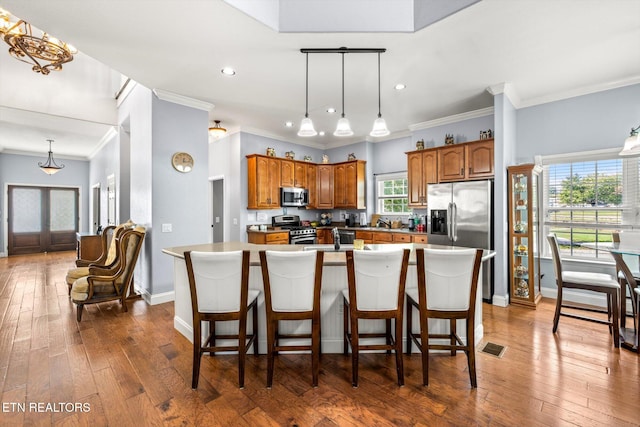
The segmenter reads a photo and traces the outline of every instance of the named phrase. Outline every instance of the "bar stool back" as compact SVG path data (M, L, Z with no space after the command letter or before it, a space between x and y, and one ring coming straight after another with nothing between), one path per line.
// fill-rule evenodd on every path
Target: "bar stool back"
M364 350L387 350L387 355L394 349L396 358L397 381L399 386L404 385L404 374L402 354L402 336L404 296L409 254L409 249L395 249L387 251L369 251L359 250L346 252L348 283L348 290L343 290L344 352L346 356L350 344L352 351L352 387L358 387L358 367L359 351ZM359 333L358 319L385 319L385 333ZM386 344L360 344L360 338L385 338ZM391 332L391 320L395 320L395 337Z
M244 388L245 358L248 349L253 345L254 355L258 355L257 299L261 291L248 289L249 265L249 251L217 252L203 252L191 251L184 253L191 295L193 318L193 355L192 388L197 390L202 353L209 352L212 356L215 352L226 351L238 351L238 365L239 387ZM216 322L239 320L238 334L216 334ZM201 345L202 321L208 322L210 335L203 345ZM216 339L237 340L237 345L216 345ZM252 333L247 335L247 319L249 310L252 310Z
M477 388L475 356L475 314L477 287L482 255L482 249L462 249L458 250L440 249L427 249L417 248L416 257L418 280L418 288L407 289L407 354L411 354L411 345L413 340L422 354L423 385L428 385L429 360L428 355L430 349L439 350L450 350L452 357L459 351L466 353L471 386ZM449 319L449 333L444 334L429 333L428 318ZM466 319L466 345L456 331L457 319ZM412 329L413 307L419 311L420 331L415 334ZM449 344L429 343L429 339L449 340Z
M628 287L624 289L625 299L631 299L632 312L634 324L634 328L637 329L636 314L638 310L637 302L634 296L634 289L632 289L632 285L627 280L622 270L619 270L617 276L621 287ZM613 241L630 245L636 247L640 247L640 231L625 231L621 233L613 232L612 237ZM633 255L624 255L623 253L622 257L629 271L633 276L636 282L640 282L640 257ZM626 301L622 301L621 300L622 310L626 310ZM624 314L621 310L621 317Z
M275 355L282 351L297 351L310 350L312 357L312 385L317 387L319 372L320 344L321 335L320 328L320 299L323 261L324 253L320 251L299 251L295 252L275 251L260 251L260 256L265 294L265 303L267 323L267 387L272 388ZM292 321L311 320L311 333L280 333L280 321ZM291 345L281 345L280 340L293 340L299 341ZM299 344L300 339L311 340L310 344Z

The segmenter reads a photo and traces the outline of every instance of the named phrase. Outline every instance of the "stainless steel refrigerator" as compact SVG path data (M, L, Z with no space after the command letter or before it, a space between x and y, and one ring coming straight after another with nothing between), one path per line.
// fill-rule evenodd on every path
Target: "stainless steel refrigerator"
M489 249L494 249L493 230L493 180L482 180L428 185L427 204L428 210L427 221L428 243L433 244ZM484 301L491 303L494 289L493 276L493 258L483 263L482 293Z

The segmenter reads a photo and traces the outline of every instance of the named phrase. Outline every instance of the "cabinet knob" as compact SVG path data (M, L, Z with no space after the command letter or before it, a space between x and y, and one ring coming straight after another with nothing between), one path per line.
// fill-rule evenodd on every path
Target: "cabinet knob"
M461 168L461 170L460 175L463 176L464 174L464 168Z

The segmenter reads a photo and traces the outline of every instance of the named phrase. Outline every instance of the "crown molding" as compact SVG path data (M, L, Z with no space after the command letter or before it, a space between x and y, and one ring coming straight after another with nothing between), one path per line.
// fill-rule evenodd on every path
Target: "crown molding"
M181 105L201 110L208 111L212 110L215 106L214 104L185 96L167 91L162 89L154 88L153 92L159 99Z
M10 154L15 155L28 156L42 159L46 161L47 157L47 152L38 153L31 151L26 151L10 149L6 149L1 152L4 154ZM82 161L90 161L87 157L83 156L63 155L58 154L54 152L54 160L58 161L59 159Z
M397 131L390 134L384 137L376 137L366 136L365 141L373 143L377 143L407 137L411 137L413 133L409 130L402 131Z
M411 125L408 127L411 132L419 130L426 129L471 119L488 116L494 114L494 107L488 107L486 108L472 111L449 116L444 117Z
M517 108L524 108L559 101L576 97L586 95L633 85L640 84L640 76L635 76L630 78L619 80L612 82L586 86L568 91L555 93L531 99L521 102Z
M103 148L110 140L118 135L118 133L115 128L115 127L111 126L103 136L98 144L92 152L87 157L88 160L92 160Z
M514 87L511 83L507 82L503 82L498 84L492 85L486 88L487 92L494 96L501 94L504 94L510 101L513 106L517 109L521 107L522 102Z
M288 142L294 144L322 150L322 149L326 149L326 144L322 144L312 141L302 141L297 138L284 138L280 135L276 135L264 130L256 128L248 127L241 127L239 130L240 132L247 133L272 139L279 141Z

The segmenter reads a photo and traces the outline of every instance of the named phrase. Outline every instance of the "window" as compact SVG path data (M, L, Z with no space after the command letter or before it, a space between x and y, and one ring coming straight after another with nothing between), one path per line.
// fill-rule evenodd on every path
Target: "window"
M640 198L638 188L639 164L637 159L623 159L617 155L618 149L614 153L608 150L605 152L557 158L545 158L543 172L544 190L543 199L544 235L551 232L557 235L560 246L561 254L565 257L611 260L610 253L582 247L581 243L610 243L612 232L639 226L638 218ZM546 255L549 255L547 245L544 245Z
M376 176L377 212L382 215L392 215L396 216L403 215L409 215L411 211L408 206L408 182L406 174L388 174Z

